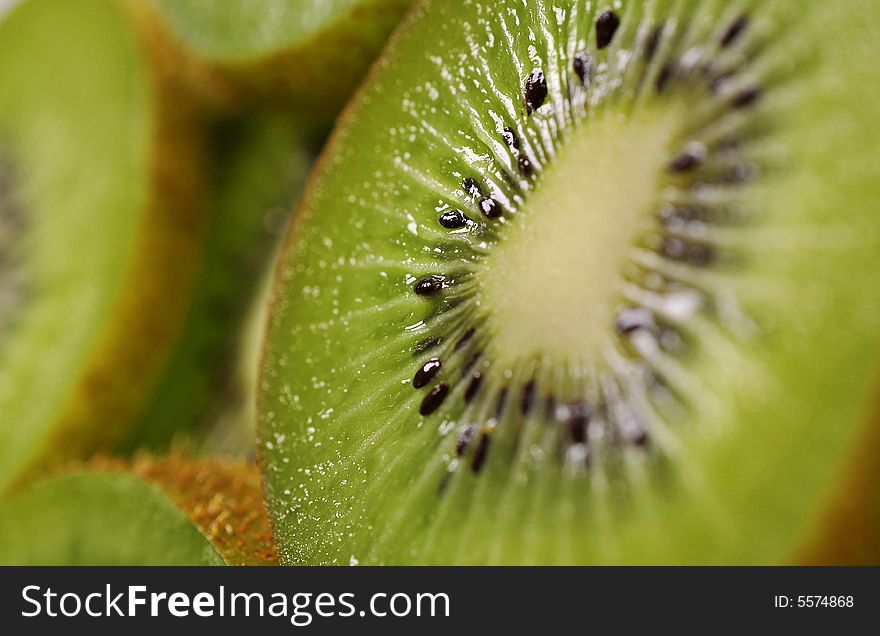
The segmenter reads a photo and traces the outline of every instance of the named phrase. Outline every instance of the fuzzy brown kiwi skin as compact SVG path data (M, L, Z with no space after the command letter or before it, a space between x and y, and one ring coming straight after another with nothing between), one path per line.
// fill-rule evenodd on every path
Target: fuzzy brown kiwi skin
M244 98L241 91L227 71L186 50L183 44L174 36L159 7L150 0L119 0L147 49L160 77L169 78L186 91L190 98L198 102L205 113L217 116L242 110Z
M208 223L207 184L201 167L206 163L207 133L203 125L203 107L178 71L182 66L170 48L154 40L163 36L157 31L140 29L127 0L120 0L118 6L132 27L135 42L146 57L149 88L154 98L154 130L150 132L149 186L147 192L145 220L119 294L100 341L82 367L83 371L63 402L51 432L17 479L5 489L9 492L19 491L31 473L50 463L87 456L95 452L113 448L124 440L133 415L142 407L167 360L180 333L196 279Z
M159 457L143 454L128 460L100 457L93 458L84 468L88 472L123 472L133 474L159 487L190 519L208 539L227 564L246 566L278 566L278 558L263 501L261 481L256 466L239 460L216 458L191 458L173 452L170 456ZM72 467L66 467L64 472L70 472ZM84 470L81 465L74 470Z

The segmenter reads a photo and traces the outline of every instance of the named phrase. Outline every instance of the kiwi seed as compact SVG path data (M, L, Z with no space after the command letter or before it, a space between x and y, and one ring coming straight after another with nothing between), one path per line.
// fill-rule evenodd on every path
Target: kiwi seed
M435 386L430 390L421 403L420 410L421 416L429 415L439 408L449 393L449 385L445 382Z
M483 193L482 189L479 184L475 179L469 177L464 179L462 183L462 187L466 194L475 199L483 197Z
M495 199L491 197L483 197L479 203L479 207L482 213L487 217L491 219L495 219L500 218L503 214L503 209L500 203Z
M439 371L442 365L441 361L437 358L433 358L426 362L416 373L412 383L414 388L422 388L430 382Z
M663 26L656 26L651 31L644 45L644 58L646 62L650 62L654 58L660 43L663 32Z
M460 210L445 210L439 218L439 224L446 229L458 229L466 226L469 220L467 216Z
M488 455L490 440L489 436L485 432L481 434L471 460L471 468L474 473L479 473L483 466Z
M456 442L456 453L458 456L462 456L466 453L476 434L476 427L472 424L468 424L462 428Z
M731 24L721 39L720 44L721 48L728 48L739 38L746 29L749 23L747 15L741 15Z
M600 13L596 20L596 36L597 48L601 50L606 48L611 44L620 25L620 19L613 10L607 9Z
M419 280L414 286L414 290L419 296L428 297L434 296L442 290L445 282L445 277L437 275L430 275Z
M464 399L465 403L470 403L476 396L482 384L483 378L481 372L474 372L470 378L470 380L464 394Z
M592 80L592 58L586 53L582 51L575 53L573 60L573 69L583 85L588 85Z
M525 83L525 101L527 113L530 115L541 107L545 102L548 92L546 79L542 70L536 69L530 74Z
M443 338L435 335L434 337L430 337L416 344L413 351L414 355L419 355L439 346L442 342Z

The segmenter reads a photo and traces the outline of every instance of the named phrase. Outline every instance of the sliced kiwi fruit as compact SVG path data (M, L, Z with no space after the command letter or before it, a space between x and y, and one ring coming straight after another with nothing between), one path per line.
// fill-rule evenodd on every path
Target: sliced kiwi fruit
M880 216L873 213L880 196L877 54L880 7L872 0L808 3L785 0L739 1L427 0L414 9L337 128L292 228L277 276L261 381L259 450L276 539L285 563L769 563L836 560L834 546L860 542L850 553L861 563L879 560L876 420L869 417L880 345Z
M78 456L123 439L176 342L194 285L206 226L204 163L206 147L197 105L173 73L173 65L157 62L123 3L101 0L33 0L21 4L0 21L0 229L0 492L10 487L24 471L54 455Z
M153 390L126 444L130 448L165 446L177 432L193 431L200 437L216 434L215 428L223 421L222 450L252 452L253 434L251 408L254 392L240 372L247 344L241 334L256 304L262 300L262 282L302 187L317 141L312 137L323 137L323 129L312 130L286 113L258 113L217 122L210 133L209 222L196 287L178 343Z
M267 267L301 186L312 151L326 130L319 120L337 112L327 103L320 117L309 117L301 109L256 107L219 115L205 99L211 73L197 71L192 55L157 25L149 2L103 1L89 8L45 0L34 0L4 22L3 29L11 34L0 51L10 88L0 123L0 179L2 183L0 238L5 266L0 274L0 350L7 340L18 357L0 379L0 402L20 400L16 408L33 414L33 420L6 409L21 422L0 434L20 438L0 451L0 485L53 455L82 456L97 448L164 448L175 433L211 430L222 419L223 451L250 451L252 390L240 377L242 339L237 332L251 312ZM23 229L28 224L44 227L38 256L29 255ZM100 250L83 241L72 241L66 251L60 248L68 225L81 228ZM110 87L97 91L69 68L100 72ZM191 27L201 14L206 28L222 12L219 6L191 10ZM112 223L83 223L94 216L94 206L113 215ZM320 27L303 18L299 26L286 25L305 39L306 30ZM24 299L40 303L42 323L26 317L33 309ZM63 27L68 35L47 47L41 45ZM47 132L46 119L68 132L66 137ZM366 62L358 58L339 67L346 74ZM95 166L82 161L83 156L100 157L108 163ZM49 393L32 378L44 375L47 368ZM81 251L96 262L82 272ZM65 11L79 13L68 29ZM55 83L55 74L66 73L69 83ZM78 50L78 58L67 57L67 46ZM79 47L79 38L91 38L89 47ZM369 19L363 29L379 28ZM53 348L48 359L40 346ZM340 93L353 87L335 84ZM46 329L64 331L64 339ZM323 16L331 23L338 12ZM219 30L212 41L221 46ZM19 390L26 383L34 392Z
M130 462L98 458L89 465L42 482L0 507L0 564L13 565L270 565L277 563L268 522L263 509L259 474L253 465L216 459L194 461L175 456L164 458L141 456Z
M143 22L156 30L171 32L171 44L187 53L186 71L193 85L201 87L208 97L227 107L265 101L296 107L301 112L329 121L344 104L412 0L148 0L139 7Z

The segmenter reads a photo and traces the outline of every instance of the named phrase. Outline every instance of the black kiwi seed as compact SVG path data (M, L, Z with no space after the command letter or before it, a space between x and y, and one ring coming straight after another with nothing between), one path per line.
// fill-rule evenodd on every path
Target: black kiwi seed
M475 328L471 327L465 331L456 343L454 347L455 351L459 351L472 339L476 332Z
M463 365L462 370L462 375L465 375L470 372L479 361L482 355L482 353L478 351L470 356Z
M461 369L462 375L465 375L470 372L470 370L474 368L480 360L480 358L483 354L478 351L467 359Z
M514 152L517 157L517 166L520 173L527 178L532 176L533 172L533 167L531 161L524 154L520 154L520 144L519 139L514 130L509 127L505 127L502 132L502 137L510 149Z
M438 358L433 358L425 363L416 373L413 379L412 384L414 388L421 388L427 385L436 375L442 366L442 362Z
M569 407L565 421L565 424L572 441L577 444L581 444L587 442L587 427L589 423L590 413L590 409L586 404L581 402Z
M597 46L600 50L608 47L611 43L620 25L620 20L616 13L610 9L606 9L600 13L596 20L596 28Z
M456 454L460 456L464 455L469 447L475 436L476 432L476 427L470 423L462 429L456 441Z
M447 229L459 229L467 225L469 218L460 210L453 209L444 211L439 217L438 221L441 226Z
M492 197L485 197L479 201L479 207L482 213L488 218L497 219L503 215L503 209L500 203Z
M546 99L548 92L546 80L543 71L536 69L530 74L525 83L525 92L524 96L527 114L531 115L535 111L542 106Z
M416 344L413 348L414 355L418 355L430 350L441 344L444 338L437 336L430 337Z
M503 415L509 393L509 387L504 387L499 393L498 400L496 406L495 415L496 419L500 419Z
M502 133L502 137L510 149L516 151L520 150L520 146L518 137L513 129L509 127L505 127Z
M687 148L672 159L668 166L669 171L674 173L687 172L698 168L706 160L706 148L701 144L690 144Z
M421 415L426 416L431 414L439 408L449 393L449 385L444 382L433 387L424 398L421 403L419 411Z
M666 88L676 73L676 62L670 61L663 66L656 79L655 88L657 93L662 93Z
M520 402L520 410L523 415L527 415L531 409L533 401L536 385L535 380L529 380L522 390Z
M645 42L644 49L644 58L647 63L652 60L658 49L663 30L663 26L657 26L650 32Z
M759 87L752 87L744 90L737 94L733 99L731 103L734 108L746 108L751 106L757 102L762 97L763 93L762 89Z
M555 418L556 406L556 399L554 393L548 393L545 399L545 416L547 420L552 420Z
M443 287L445 280L444 276L430 275L419 280L414 286L414 292L420 296L427 297L433 296L439 292Z
M585 52L581 51L574 54L573 59L573 69L583 85L589 85L592 78L592 58Z
M479 391L482 384L482 374L479 372L475 372L472 376L470 382L465 391L464 398L466 403L470 403Z
M469 177L462 180L462 187L465 192L469 195L475 198L482 197L483 193L481 187L475 179Z
M479 473L486 459L488 453L490 440L487 434L483 433L481 435L473 456L471 465L473 473Z
M641 425L627 432L626 441L633 445L640 447L644 447L648 444L649 438L648 431Z
M749 23L747 16L741 15L731 24L721 39L720 44L721 48L726 48L732 45L746 29Z

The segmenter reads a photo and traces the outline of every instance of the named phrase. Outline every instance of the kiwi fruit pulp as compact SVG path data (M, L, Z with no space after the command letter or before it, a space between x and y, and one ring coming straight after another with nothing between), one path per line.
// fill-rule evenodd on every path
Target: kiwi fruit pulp
M845 488L856 475L876 475L876 420L869 419L880 335L880 216L871 213L880 197L878 85L873 79L880 11L871 0L825 3L722 1L426 0L413 9L334 132L291 230L278 268L260 387L259 452L278 549L285 564L781 563L806 553L834 561L832 545L861 540L860 562L880 558L876 487Z
M84 466L69 469L28 489L0 507L0 563L7 565L269 565L277 563L269 526L262 504L259 474L253 465L224 459L195 460L177 456L158 458L142 455L129 462L99 458Z
M122 440L176 340L193 286L205 224L204 183L198 166L204 161L204 138L196 122L197 108L173 78L159 68L122 3L102 0L32 0L16 7L0 21L0 215L0 441L0 492L7 489L31 468L55 455L78 456Z
M272 103L294 109L307 116L329 123L345 102L412 0L148 0L140 10L144 21L170 34L172 42L187 53L186 74L190 76L190 83L219 105L234 108L249 104Z
M4 268L0 292L4 308L0 327L21 351L23 363L51 365L54 387L80 372L83 387L77 388L71 405L59 416L39 416L39 426L26 422L21 443L34 449L31 459L10 444L9 479L61 450L67 456L85 455L97 448L163 448L175 434L214 433L222 427L223 451L250 451L252 390L239 379L241 340L238 334L264 277L263 273L300 188L311 153L308 148L326 133L321 121L336 113L327 103L318 118L293 108L267 108L263 102L232 113L219 113L206 86L216 87L215 78L194 60L200 38L208 38L220 49L228 38L252 39L249 60L254 64L308 40L313 64L336 48L330 45L346 15L343 6L326 7L319 21L287 20L283 28L297 36L258 43L252 28L226 33L212 20L225 12L218 6L169 7L168 12L184 11L187 18L174 22L190 35L178 42L159 17L158 2L107 1L82 11L69 39L35 57L25 36L11 41L3 52L11 81L29 73L30 93L19 96L22 123L12 117L5 128L27 130L31 101L56 104L55 120L68 123L80 138L53 141L85 154L99 154L104 112L90 104L98 96L74 76L65 94L51 81L66 46L78 46L79 30L103 28L80 68L106 67L105 57L116 62L106 73L123 91L128 82L145 84L129 99L142 101L144 125L112 130L119 150L142 159L136 174L145 192L119 191L114 212L124 205L141 210L140 196L155 210L141 218L118 217L132 237L146 235L170 243L153 249L127 278L119 278L122 266L107 261L83 274L90 286L98 279L122 299L108 301L108 322L117 329L93 368L71 371L36 353L25 337L4 326L29 310L19 305L26 288L20 266ZM34 213L33 206L22 206L11 157L0 152L4 185L2 234L5 261L22 261L21 221ZM11 32L30 28L48 38L61 10L50 0L35 0L4 26ZM92 239L111 255L117 248L124 263L126 244L113 245L120 228L96 225ZM379 10L358 25L376 38L391 15ZM269 9L249 3L236 12L250 26ZM79 165L78 157L51 149L59 175L71 175L64 162ZM44 312L62 329L66 321L78 326L79 315L69 316L56 306ZM138 298L138 316L114 321L114 311ZM18 393L22 370L10 368L6 384L10 399ZM102 107L123 122L128 104L111 99ZM339 61L338 72L357 74L365 59ZM88 207L69 207L62 216L77 224ZM130 81L120 72L126 51L135 62ZM53 401L30 398L21 408L47 409ZM352 91L353 81L337 80L332 89L342 95ZM303 4L286 0L273 5L295 18L291 8ZM40 171L44 160L41 152L31 152L27 159ZM82 322L82 330L95 330L102 322L93 316ZM68 296L87 308L87 299L71 287ZM80 351L70 356L70 365L85 364L81 356L92 351ZM64 236L55 224L45 232L60 240ZM94 182L90 166L82 165L88 175L78 183ZM132 182L134 177L119 174L118 185ZM58 184L59 198L67 194L68 184ZM36 59L34 71L20 61L25 59ZM151 347L147 354L133 352L135 346ZM63 112L69 103L80 106L74 113ZM19 147L37 148L23 139ZM103 399L115 402L112 413Z

